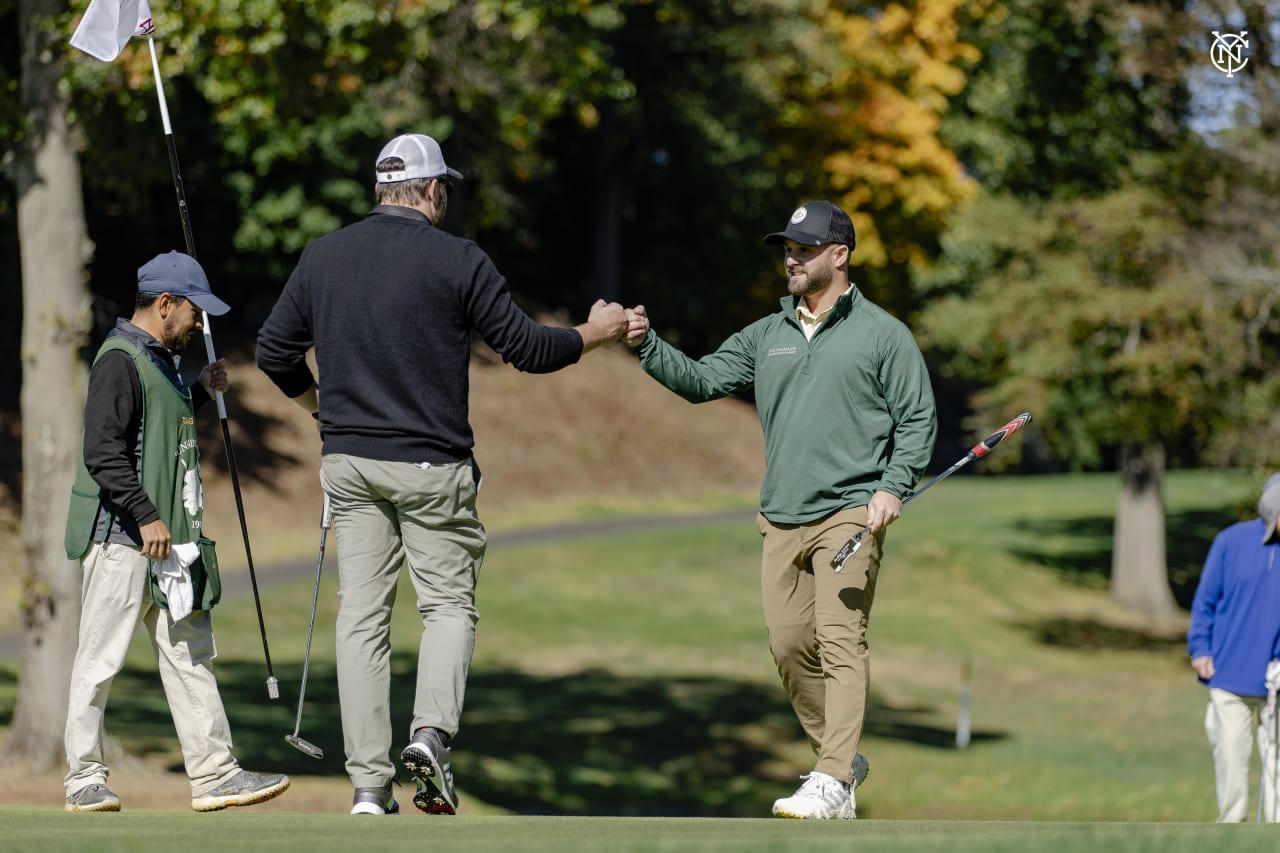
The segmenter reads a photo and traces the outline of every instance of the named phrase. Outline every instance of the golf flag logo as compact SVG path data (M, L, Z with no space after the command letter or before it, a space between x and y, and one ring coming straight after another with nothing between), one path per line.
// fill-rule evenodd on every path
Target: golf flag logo
M148 36L155 32L148 0L90 0L89 6L69 41L71 45L100 60L110 62L117 58L131 37L143 35Z

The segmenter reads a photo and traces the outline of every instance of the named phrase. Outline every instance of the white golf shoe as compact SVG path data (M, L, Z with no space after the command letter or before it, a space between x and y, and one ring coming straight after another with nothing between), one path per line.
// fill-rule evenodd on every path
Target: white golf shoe
M852 791L852 786L824 773L814 771L801 777L805 781L794 795L777 800L773 805L772 813L775 817L801 819L851 819L855 817L855 809Z

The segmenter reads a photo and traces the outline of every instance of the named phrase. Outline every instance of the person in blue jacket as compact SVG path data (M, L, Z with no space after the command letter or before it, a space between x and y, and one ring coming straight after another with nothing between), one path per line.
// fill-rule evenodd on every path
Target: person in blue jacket
M1280 664L1272 662L1280 658L1280 531L1276 530L1280 511L1280 472L1267 479L1258 504L1259 519L1233 524L1214 537L1195 595L1187 638L1191 666L1210 692L1204 725L1214 759L1219 823L1245 821L1249 794L1249 769L1255 725L1263 769L1260 797L1265 821L1275 823L1277 796L1277 736L1274 709L1274 689ZM1269 686L1273 699L1268 704Z

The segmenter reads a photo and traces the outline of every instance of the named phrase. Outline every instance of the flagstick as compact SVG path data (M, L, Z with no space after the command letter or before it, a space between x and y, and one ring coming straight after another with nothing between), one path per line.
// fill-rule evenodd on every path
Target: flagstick
M215 389L215 395L224 443L243 540L262 641L268 676L266 683L270 700L279 697L278 681L273 673L251 550L244 508L223 394ZM186 202L168 110L153 37L147 37L165 136L187 251L193 259L196 255L188 207ZM203 334L208 361L212 364L217 360L214 349L209 315L202 309Z

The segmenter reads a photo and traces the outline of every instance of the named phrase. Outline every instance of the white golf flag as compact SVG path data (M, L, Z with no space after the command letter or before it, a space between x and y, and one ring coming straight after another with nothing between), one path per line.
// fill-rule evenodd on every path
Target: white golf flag
M148 0L90 0L89 6L69 41L71 45L100 60L109 62L117 58L131 37L141 35L152 35L154 28Z

